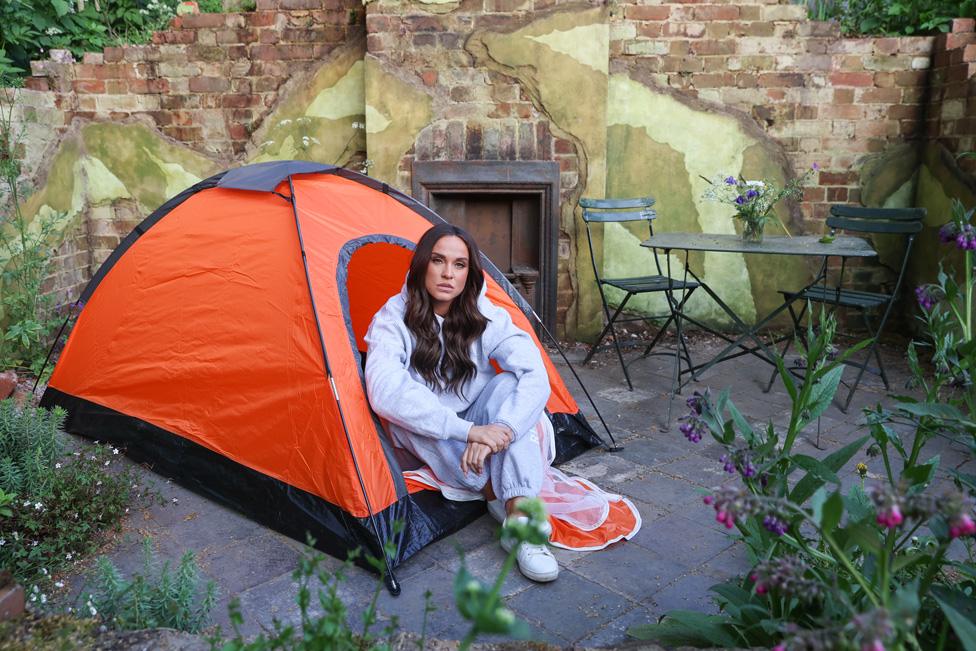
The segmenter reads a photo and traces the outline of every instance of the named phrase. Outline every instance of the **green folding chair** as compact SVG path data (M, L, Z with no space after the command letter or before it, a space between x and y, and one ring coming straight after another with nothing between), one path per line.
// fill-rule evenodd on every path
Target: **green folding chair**
M653 222L658 215L652 208L655 202L652 197L623 199L590 199L584 198L580 200L592 264L601 298L605 319L605 326L590 349L583 363L589 362L605 337L610 334L628 386L633 391L633 385L622 352L619 338L615 325L635 321L649 322L653 319L668 318L644 350L643 357L653 354L675 355L675 380L679 380L682 356L690 369L692 365L689 351L681 333L682 308L699 284L695 282L671 278L664 274L656 250L653 255L657 274L637 277L615 278L604 278L600 271L593 245L591 226L597 223L647 222L648 237L653 236ZM670 309L666 314L625 318L619 318L631 298L640 294L664 292ZM673 321L679 343L674 353L652 353L653 349ZM625 292L624 298L612 313L605 290L609 286Z
M922 230L926 210L919 208L897 209L873 208L833 205L826 223L832 236L838 231L854 234L891 234L904 236L905 246L895 285L890 293L861 291L844 287L846 259L842 258L840 272L835 283L828 282L826 256L815 281L800 291L780 291L788 303L794 329L794 337L787 340L781 355L786 354L794 338L798 337L803 341L805 332L801 324L808 306L813 303L826 304L831 315L839 308L855 310L860 313L871 339L862 361L846 360L845 364L859 369L852 383L843 382L850 389L840 411L846 413L863 374L867 371L880 376L886 389L890 388L878 347L879 341L901 288L915 236ZM767 392L778 374L774 371L766 387ZM798 311L794 310L793 304L799 300L802 306ZM871 366L872 358L877 362L877 368ZM872 315L880 314L880 319L872 319Z

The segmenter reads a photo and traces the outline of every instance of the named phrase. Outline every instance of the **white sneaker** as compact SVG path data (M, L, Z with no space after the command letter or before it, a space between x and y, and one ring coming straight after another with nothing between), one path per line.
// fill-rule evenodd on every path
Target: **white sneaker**
M521 543L516 554L516 559L520 571L526 578L538 582L550 582L555 580L559 573L559 566L554 556L546 544L536 545L525 543ZM501 545L506 552L510 552L517 541L502 536ZM545 526L548 530L546 535L551 535L551 525L547 522ZM526 516L514 516L520 519L527 521Z

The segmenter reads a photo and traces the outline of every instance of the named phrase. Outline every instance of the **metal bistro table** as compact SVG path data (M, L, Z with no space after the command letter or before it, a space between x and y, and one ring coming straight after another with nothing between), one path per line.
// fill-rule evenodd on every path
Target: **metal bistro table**
M684 250L684 280L690 275L700 286L733 321L739 336L733 338L684 315L680 317L729 342L727 346L709 361L680 371L679 376L690 372L692 380L717 363L750 353L775 367L775 357L768 347L783 341L792 334L764 343L758 333L769 322L790 306L791 301L787 300L750 327L733 311L709 285L688 268L688 255L690 251L754 254L789 255L824 257L832 256L865 258L875 256L876 252L867 240L858 237L838 236L830 243L820 242L821 236L814 235L794 236L768 236L760 243L744 242L738 234L676 233L659 233L642 242L642 246L664 251L667 262L667 275L672 278L670 251ZM825 280L827 266L823 265L821 273L811 284ZM678 380L678 392L687 383ZM733 353L736 348L742 349Z

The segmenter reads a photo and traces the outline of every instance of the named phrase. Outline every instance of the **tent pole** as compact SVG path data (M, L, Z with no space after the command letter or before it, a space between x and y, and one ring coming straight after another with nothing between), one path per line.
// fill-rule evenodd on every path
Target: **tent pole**
M538 324L555 345L560 355L567 365L589 401L602 425L605 429L613 445L609 446L604 443L607 452L617 452L622 450L623 448L617 444L609 428L592 397L573 366L568 359L560 343L547 328L535 310L529 307Z
M70 309L63 323L50 347L44 362L36 377L35 382L31 390L32 394L35 392L48 363L50 360L54 350L58 343L72 315Z
M368 512L368 516L380 547L380 553L383 557L387 571L384 578L387 589L394 596L399 596L401 588L394 574L393 569L385 548L385 542L380 533L362 476L346 423L341 403L329 362L310 277L307 258L297 208L297 201L292 176L288 175L288 180L295 223L306 281L323 358L327 379L333 393L351 457L353 461L357 477Z

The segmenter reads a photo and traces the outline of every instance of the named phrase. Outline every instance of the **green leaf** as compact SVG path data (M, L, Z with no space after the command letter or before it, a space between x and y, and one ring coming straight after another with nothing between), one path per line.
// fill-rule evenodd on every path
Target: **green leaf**
M856 545L866 552L876 554L880 553L882 546L882 542L876 528L865 522L849 525L843 529L848 545Z
M731 401L728 401L727 406L730 415L738 430L750 445L754 445L756 441L755 433L751 426Z
M901 480L907 480L909 486L925 486L929 484L934 477L939 465L940 457L937 455L924 464L916 465L905 469L901 474Z
M821 463L835 473L848 462L870 437L866 435L822 459ZM824 482L811 473L808 472L796 485L790 495L790 500L796 504L802 505Z
M817 418L828 408L832 401L839 385L844 368L843 365L839 365L826 372L823 376L811 389L808 415L802 420L803 424L809 423Z
M823 506L820 522L822 531L827 534L830 534L840 522L843 515L843 500L841 494L835 491L826 501Z
M951 590L944 586L938 585L932 587L931 594L943 611L960 641L965 651L976 651L976 609L976 599L967 596L959 590Z
M705 614L696 611L676 610L668 613L659 623L633 627L627 630L628 635L641 640L653 640L669 646L709 646L732 647L738 646L737 640L731 633L728 619L722 616Z
M807 455L798 454L790 457L791 461L796 465L807 471L823 482L830 482L836 484L841 483L835 472L828 467L818 459Z

